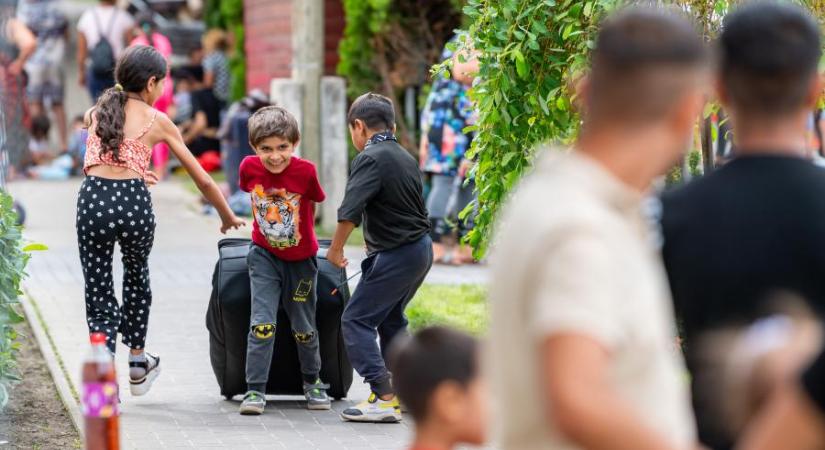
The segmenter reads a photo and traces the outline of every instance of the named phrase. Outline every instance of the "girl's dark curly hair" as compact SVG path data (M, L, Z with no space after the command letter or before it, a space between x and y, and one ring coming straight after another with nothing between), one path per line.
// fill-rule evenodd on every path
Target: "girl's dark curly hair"
M114 160L120 162L119 148L124 138L125 106L129 93L139 94L146 88L149 81L153 77L159 81L166 77L167 65L165 58L153 47L139 45L128 48L117 62L115 73L116 86L108 89L102 94L95 105L94 112L96 121L95 132L101 143L101 154L111 153Z

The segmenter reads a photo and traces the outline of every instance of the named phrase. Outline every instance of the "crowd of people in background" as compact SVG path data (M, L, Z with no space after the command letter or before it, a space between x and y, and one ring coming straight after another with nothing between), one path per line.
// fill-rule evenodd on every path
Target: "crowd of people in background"
M4 13L13 38L5 56L13 74L4 81L19 91L7 88L8 106L5 115L10 176L55 180L81 175L85 133L76 118L66 123L64 58L72 36L77 36L77 80L94 103L106 89L114 85L113 66L127 47L145 44L156 49L171 63L173 54L172 44L158 27L152 10L139 11L135 16L117 6L115 0L101 0L81 14L75 30L56 0L23 0L17 12L9 1ZM184 142L207 171L223 169L228 181L223 187L236 213L249 214L249 208L237 185L237 172L241 160L252 152L244 122L256 110L271 103L264 92L255 89L239 101L231 103L229 59L230 38L224 30L212 29L204 33L200 46L188 54L184 63L171 64L162 95L153 106L173 119L180 129ZM452 73L435 80L421 115L420 167L427 180L427 203L431 224L435 262L458 265L475 262L469 246L462 241L473 225L473 214L461 214L473 202L475 185L471 173L472 161L465 157L472 141L472 133L464 133L464 128L473 123L474 108L467 95L477 69L477 60L471 52L460 58L445 48L442 60L453 60ZM152 166L161 181L180 165L170 154L168 145L160 141L153 150ZM21 67L14 77L15 66Z
M134 16L111 0L102 0L82 13L74 28L56 0L5 0L0 5L0 21L7 38L1 40L0 57L3 69L3 124L5 129L3 178L63 179L81 172L86 133L78 126L80 119L67 120L65 104L66 90L66 53L72 38L76 38L77 50L76 59L78 84L88 92L89 99L93 104L104 91L114 85L114 65L127 47L145 44L156 49L170 62L173 55L172 43L157 26L154 12L147 10L139 12ZM229 100L230 78L227 51L230 45L225 31L214 29L204 33L201 44L187 54L187 60L169 71L162 95L153 106L173 118L180 128L185 140L207 169L214 170L222 166L221 142L217 134ZM161 179L180 163L176 161L170 166L169 146L160 142L153 150L152 164Z

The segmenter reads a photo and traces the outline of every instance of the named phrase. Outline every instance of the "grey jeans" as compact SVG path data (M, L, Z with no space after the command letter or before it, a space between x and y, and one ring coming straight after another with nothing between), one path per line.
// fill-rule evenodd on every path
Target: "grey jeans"
M318 271L317 261L315 257L300 261L291 262L279 260L267 250L256 245L251 245L247 258L250 277L252 302L246 366L246 379L249 389L264 392L274 351L276 322L279 305L282 304L291 324L293 337L296 341L301 372L305 375L318 375L321 365L316 324L315 319L317 296L316 287Z

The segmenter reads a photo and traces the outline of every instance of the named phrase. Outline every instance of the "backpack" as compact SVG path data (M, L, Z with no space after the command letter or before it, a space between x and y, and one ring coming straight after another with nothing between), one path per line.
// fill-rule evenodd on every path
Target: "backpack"
M108 77L112 76L116 62L113 48L107 37L111 34L118 12L115 8L110 20L108 33L104 34L97 15L95 12L92 12L95 18L96 25L100 35L100 39L93 48L89 52L92 73L98 77Z

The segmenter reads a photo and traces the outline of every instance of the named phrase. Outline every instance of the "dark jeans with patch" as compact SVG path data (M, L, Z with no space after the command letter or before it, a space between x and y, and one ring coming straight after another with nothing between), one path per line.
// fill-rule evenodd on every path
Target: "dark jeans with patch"
M264 392L273 355L277 313L281 303L289 319L297 345L298 355L302 373L306 376L318 376L321 363L315 318L317 297L316 288L318 269L317 261L315 257L300 261L282 261L263 248L252 244L247 259L250 277L252 302L246 365L246 379L249 389Z

